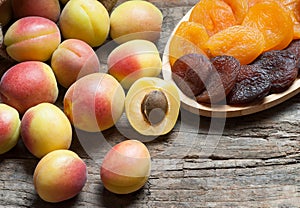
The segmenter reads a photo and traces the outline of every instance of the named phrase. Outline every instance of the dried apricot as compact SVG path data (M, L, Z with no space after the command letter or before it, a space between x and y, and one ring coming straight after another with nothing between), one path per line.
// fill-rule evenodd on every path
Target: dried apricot
M271 85L269 73L265 70L260 68L259 65L242 65L239 72L235 85L227 97L227 103L230 104L242 104L249 103L254 101L258 101L264 98L269 92L271 88Z
M230 6L235 16L237 22L235 23L240 24L241 24L248 11L248 0L222 0Z
M196 22L203 25L206 29L209 36L210 36L224 29L237 24L237 22L234 14L230 6L223 1L221 0L200 0L195 6L192 11L190 15L189 21Z
M300 39L300 1L298 0L278 0L282 5L290 11L290 15L293 23L294 23L294 39Z
M257 3L249 9L247 14L243 21L242 25L248 26L259 29L263 34L265 38L265 46L264 51L273 50L279 50L283 49L289 45L293 38L293 27L294 25L290 16L289 12L286 11L278 2L274 1L264 1Z
M291 51L287 50L273 50L271 51L265 52L252 64L257 65L263 69L267 70L270 76L272 85L270 91L272 93L279 93L284 91L290 87L293 83L297 77L298 73L298 69L296 65L296 56Z
M261 54L264 48L265 44L264 36L258 29L240 25L236 25L223 30L210 37L208 41L206 42L206 46L213 57L214 56L227 55L232 56L238 59L241 64L246 64L250 63Z
M184 21L179 25L172 38L170 42L169 49L169 59L171 66L172 66L177 59L182 56L187 54L194 53L200 53L205 54L204 50L204 45L208 39L209 37L204 26L200 24L193 22Z
M211 59L212 64L214 68L207 80L206 88L202 93L197 96L196 97L197 102L202 103L218 103L226 98L227 94L231 91L234 86L240 69L240 65L239 61L235 58L231 56L218 56Z
M291 42L291 44L285 49L287 50L294 54L296 59L296 66L298 69L299 71L300 69L300 40L295 40Z
M212 72L212 67L213 68L212 64L209 59L205 56L201 54L187 54L177 59L172 67L172 77L175 82L184 94L190 97L193 97L201 93L205 88L205 82L207 78Z

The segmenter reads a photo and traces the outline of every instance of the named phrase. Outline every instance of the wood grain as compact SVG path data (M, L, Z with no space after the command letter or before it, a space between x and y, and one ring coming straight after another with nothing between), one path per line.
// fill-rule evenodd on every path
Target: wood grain
M97 135L88 135L89 142L96 142L93 149L85 150L81 144L81 131L74 135L71 149L79 154L88 165L88 180L82 192L76 197L62 203L52 204L44 202L37 196L32 183L32 175L38 160L27 151L21 140L16 147L4 155L0 155L0 207L48 208L65 207L101 207L114 208L123 207L138 208L161 207L165 208L230 207L285 207L294 208L299 207L300 195L300 94L270 109L247 116L215 120L193 114L187 111L182 110L175 128L168 134L145 143L149 149L152 157L152 170L150 178L144 188L134 193L122 196L113 194L104 189L99 176L99 167L106 151L100 141L97 143ZM161 38L158 42L158 47L162 51L171 32L177 23L196 1L192 0L176 1L153 1L164 13L164 26ZM116 126L102 133L108 144L113 145L125 139L124 132L130 128L124 114ZM219 137L217 141L211 142L208 138L208 132ZM211 124L218 125L218 131L212 131ZM61 96L57 104L61 106L63 91L61 91Z

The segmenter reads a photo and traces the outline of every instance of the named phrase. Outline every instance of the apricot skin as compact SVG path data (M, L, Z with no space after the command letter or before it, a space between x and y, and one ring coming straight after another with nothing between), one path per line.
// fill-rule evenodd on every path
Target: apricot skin
M58 0L37 0L39 1L33 0L12 0L12 6L14 13L14 17L16 18L20 18L28 16L37 16L44 17L51 20L55 22L58 20L60 13L60 4Z
M22 139L25 145L30 152L36 157L40 158L52 151L59 149L69 149L72 139L72 130L71 125L68 119L62 111L58 107L53 104L47 103L42 103L30 108L26 111L22 118L21 125L21 133Z
M99 1L95 0L72 0L67 3L61 13L59 21L60 28L64 38L67 39L71 38L83 40L91 46L94 47L100 46L108 37L110 24L109 15L106 9Z
M3 154L7 152L14 147L17 143L19 138L20 132L20 120L18 111L12 107L2 103L0 103L0 154Z
M77 128L89 132L97 132L105 130L111 127L116 123L123 113L124 107L125 93L123 89L119 83L115 78L108 74L102 73L92 73L94 74L87 75L81 78L71 85L67 91L64 98L64 111L73 125Z
M54 52L51 59L51 66L56 76L57 80L63 87L68 88L72 84L78 79L88 74L99 72L100 68L100 63L96 54L94 50L88 44L83 41L76 39L67 39L59 45L57 49Z
M46 64L42 62L36 61L28 61L17 64L6 71L2 77L0 83L0 95L2 102L7 104L15 108L22 114L28 109L40 103L45 102L54 103L58 96L58 88L56 80L53 72L51 68Z
M156 41L160 36L161 28L162 26L163 16L160 10L156 6L149 2L145 1L138 1L135 0L131 1L127 1L121 4L112 11L110 18L110 24L111 28L110 33L111 38L115 40L119 44L126 42L130 40L138 39L142 39L152 41Z
M11 25L8 30L5 34L4 39L4 43L6 46L6 50L10 57L19 62L32 60L37 61L47 61L51 56L54 51L60 43L61 39L60 32L58 28L54 22L48 19L41 17L33 16L25 17L18 20Z
M49 202L55 203L59 202L64 201L73 197L80 193L86 182L87 178L87 168L85 162L75 153L69 150L56 150L49 153L41 159L35 169L33 177L34 185L35 189L38 194L44 201Z
M160 56L157 47L152 42L145 40L133 40L122 44L117 47L112 51L108 57L108 73L115 77L121 84L126 90L138 79L142 77L153 77L158 76L161 71L162 64Z
M105 188L114 193L119 194L127 194L136 191L142 187L146 182L150 174L151 169L151 165L150 154L147 148L144 144L139 141L135 140L126 140L114 146L106 155L104 159L100 169L100 173L101 179Z

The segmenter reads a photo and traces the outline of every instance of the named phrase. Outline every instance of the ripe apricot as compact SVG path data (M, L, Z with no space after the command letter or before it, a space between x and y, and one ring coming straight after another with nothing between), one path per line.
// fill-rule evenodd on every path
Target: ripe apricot
M201 54L205 54L205 48L204 46L209 37L204 26L198 23L193 22L183 21L179 26L170 42L169 51L169 58L171 66L172 66L177 59L182 56L187 54L194 53Z
M202 24L206 29L209 36L210 36L226 28L231 26L236 25L237 22L234 14L231 8L228 4L221 0L200 0L195 6L192 11L190 15L189 21L196 22Z
M264 48L265 44L264 36L258 29L240 25L236 25L221 31L210 37L206 44L206 48L207 47L212 56L227 55L232 56L239 60L241 64L248 64L250 63L261 54Z
M274 1L263 1L256 4L250 8L247 14L242 23L242 25L248 26L259 29L263 34L265 38L265 46L264 51L273 50L279 50L283 49L289 45L292 40L294 35L293 30L294 25L291 18L289 14L278 2Z

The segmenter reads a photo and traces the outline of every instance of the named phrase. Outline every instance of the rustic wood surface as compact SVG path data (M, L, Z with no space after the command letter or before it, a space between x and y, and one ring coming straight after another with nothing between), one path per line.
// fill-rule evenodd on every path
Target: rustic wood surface
M35 208L60 207L106 207L110 208L125 207L134 207L138 208L149 207L188 207L192 208L201 207L300 207L300 93L284 103L262 112L242 117L226 119L213 119L197 116L183 110L173 131L166 135L144 143L148 146L152 159L152 171L148 183L140 190L134 193L126 195L119 195L113 194L104 189L99 176L99 167L108 145L116 144L132 133L125 116L122 117L115 127L103 132L105 140L101 139L101 135L90 135L77 131L72 144L71 149L80 155L88 165L88 180L81 193L76 197L64 202L56 204L47 203L41 200L36 193L33 186L32 175L38 160L27 151L21 140L15 148L0 157L0 207L31 207ZM152 0L162 11L164 15L164 24L161 38L158 43L161 53L168 38L175 25L198 0L170 0L164 1ZM63 90L57 105L61 105Z

